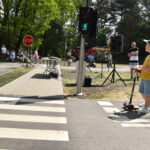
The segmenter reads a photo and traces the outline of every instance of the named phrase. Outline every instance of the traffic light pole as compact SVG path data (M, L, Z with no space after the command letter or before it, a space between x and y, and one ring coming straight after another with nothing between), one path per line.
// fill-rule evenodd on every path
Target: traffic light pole
M85 45L85 39L83 34L81 34L81 41L80 52L80 56L78 69L77 82L77 88L76 95L83 95L82 91L83 77L84 62L84 58L85 52L84 53Z
M83 34L81 34L81 40L80 51L79 64L78 69L77 82L77 86L76 95L81 96L83 95L82 91L83 77L84 62L85 50L85 38ZM84 6L87 7L88 7L89 0L84 0Z

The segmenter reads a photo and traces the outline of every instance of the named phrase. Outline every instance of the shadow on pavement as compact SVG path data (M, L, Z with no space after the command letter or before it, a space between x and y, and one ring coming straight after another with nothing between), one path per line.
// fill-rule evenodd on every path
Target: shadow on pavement
M29 104L39 102L50 101L59 100L57 101L64 99L65 99L64 95L56 95L56 96L42 97L35 96L31 96L25 97L27 96L21 97L22 99L21 100L16 102L16 105Z
M47 75L41 74L36 74L32 76L32 78L41 79L49 79L51 78Z
M122 111L120 112L114 112L114 115L111 115L107 118L109 118L116 121L127 121L132 119L133 121L133 119L142 118L140 117L147 115L145 114L140 114L136 111Z

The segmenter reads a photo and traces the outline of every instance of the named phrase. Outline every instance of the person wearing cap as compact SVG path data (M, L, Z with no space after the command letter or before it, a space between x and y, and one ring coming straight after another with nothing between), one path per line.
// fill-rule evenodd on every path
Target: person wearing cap
M147 42L145 47L145 51L149 53L149 55L146 57L142 66L137 66L135 69L136 72L140 72L140 77L141 79L139 87L139 91L142 95L143 98L145 102L144 102L143 106L138 109L138 113L148 113L150 111L150 41L148 42Z

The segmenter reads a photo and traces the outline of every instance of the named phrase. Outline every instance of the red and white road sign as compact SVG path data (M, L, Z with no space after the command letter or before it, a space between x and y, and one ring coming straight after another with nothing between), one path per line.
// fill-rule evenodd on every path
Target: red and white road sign
M23 43L28 46L31 46L34 42L34 38L30 35L25 35L23 38Z

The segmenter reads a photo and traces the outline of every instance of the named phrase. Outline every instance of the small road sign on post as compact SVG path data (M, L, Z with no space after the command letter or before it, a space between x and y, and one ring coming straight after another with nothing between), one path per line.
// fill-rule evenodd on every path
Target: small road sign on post
M30 35L25 35L23 38L23 43L28 46L32 46L32 45L34 42L34 38Z

